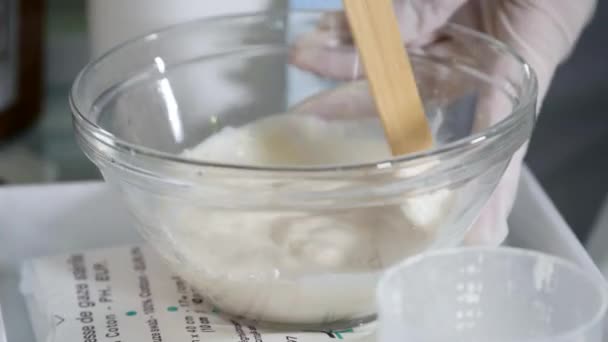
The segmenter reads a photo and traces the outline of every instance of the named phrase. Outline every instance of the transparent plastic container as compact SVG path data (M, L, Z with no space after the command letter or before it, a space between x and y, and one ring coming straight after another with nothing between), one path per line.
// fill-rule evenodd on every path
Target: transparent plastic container
M295 41L314 30L324 13L311 11L277 11L202 20L180 25L125 43L86 67L75 82L70 98L77 140L88 157L96 163L108 184L118 190L126 207L131 211L141 232L176 271L196 287L224 313L255 320L302 327L348 326L375 319L374 291L380 272L402 259L427 250L458 245L494 189L514 152L530 137L535 118L536 80L530 67L509 48L491 38L459 26L447 26L440 33L452 42L453 50L418 49L411 54L423 100L434 129L437 145L433 150L386 160L374 160L361 164L294 167L225 164L185 157L182 153L227 126L237 127L274 114L288 112L318 95L355 86L365 86L365 81L329 79L307 73L305 90L290 71L305 73L289 63ZM360 115L342 119L352 122L376 117L362 107ZM497 106L491 114L486 107L489 98L501 100L507 106ZM372 102L368 91L356 93L357 100ZM500 73L493 61L501 61Z
M378 286L379 323L379 338L380 342L397 341L440 342L449 341L556 342L602 342L603 321L608 305L608 293L604 279L570 262L547 254L519 249L505 248L470 248L439 251L413 257L387 272Z

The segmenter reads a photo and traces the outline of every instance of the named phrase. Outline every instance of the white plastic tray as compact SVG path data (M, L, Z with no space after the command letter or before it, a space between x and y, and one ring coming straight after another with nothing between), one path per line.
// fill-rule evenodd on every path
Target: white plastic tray
M34 342L34 337L24 303L18 288L18 266L21 260L32 257L49 255L90 248L120 245L141 241L140 236L130 227L128 215L103 183L77 183L60 185L0 188L0 342ZM522 180L518 199L510 221L511 229L509 244L543 251L575 261L600 276L599 271L531 174L526 171Z

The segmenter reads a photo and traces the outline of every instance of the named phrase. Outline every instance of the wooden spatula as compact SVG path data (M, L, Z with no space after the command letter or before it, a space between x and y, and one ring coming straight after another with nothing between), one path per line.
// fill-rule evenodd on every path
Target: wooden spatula
M410 62L402 41L396 16L394 12L392 0L343 0L346 14L356 43L360 52L371 88L393 155L401 155L429 149L433 144L433 138L420 97Z

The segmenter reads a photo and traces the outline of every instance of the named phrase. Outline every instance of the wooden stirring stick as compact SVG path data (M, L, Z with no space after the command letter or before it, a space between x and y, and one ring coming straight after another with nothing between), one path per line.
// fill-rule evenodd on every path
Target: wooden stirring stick
M358 47L384 128L393 155L401 155L429 149L433 144L433 138L418 91L410 62L401 38L392 0L343 0L345 9L355 41Z

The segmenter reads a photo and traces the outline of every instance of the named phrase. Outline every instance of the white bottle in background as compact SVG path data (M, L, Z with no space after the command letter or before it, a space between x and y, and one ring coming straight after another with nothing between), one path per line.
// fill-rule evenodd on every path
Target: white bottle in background
M88 0L88 18L92 57L98 57L109 49L129 39L163 27L202 17L245 12L261 11L270 8L277 1L269 0L227 0L223 1L207 0Z
M279 6L284 0L88 0L88 20L91 58L95 59L114 47L133 38L170 26L188 21L206 17L263 11ZM247 100L255 101L255 90L268 88L272 85L282 88L279 84L274 84L272 78L265 82L266 78L262 75L256 78L255 84L248 80L235 79L233 75L238 73L240 69L246 66L228 62L223 64L217 62L206 67L193 68L187 78L181 77L179 83L169 76L164 82L162 90L168 96L158 96L166 101L175 101L173 94L185 93L193 89L201 89L201 97L188 97L199 102L198 106L205 109L207 115L214 116L226 111L236 102L241 103ZM141 110L141 106L131 107L132 103L127 101L116 104L116 111L133 115L145 115ZM181 131L184 127L175 127L173 140L181 144L183 137ZM230 40L236 32L225 32L215 38ZM214 44L214 37L205 37L203 44ZM189 45L179 47L185 50L182 55L188 55ZM176 106L176 103L167 103L167 107ZM192 103L189 108L196 108L198 104ZM149 64L155 63L150 59ZM136 60L139 56L133 56ZM125 119L129 116L123 115Z

